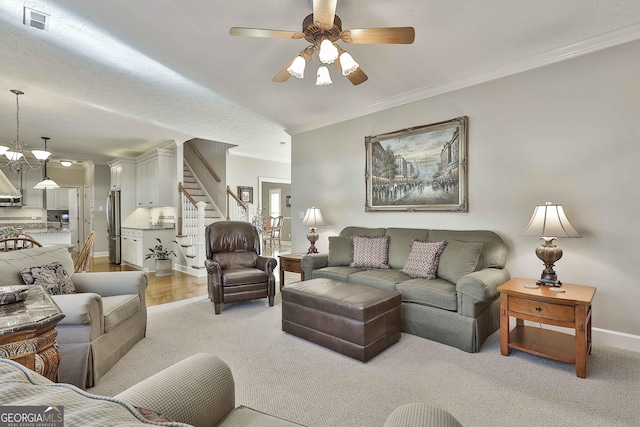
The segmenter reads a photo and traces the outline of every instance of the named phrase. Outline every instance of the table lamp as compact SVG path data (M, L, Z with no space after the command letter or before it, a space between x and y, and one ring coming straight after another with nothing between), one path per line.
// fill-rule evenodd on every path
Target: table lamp
M318 252L315 246L315 242L319 239L319 235L316 231L316 226L322 226L327 225L321 213L319 208L313 207L307 209L306 213L301 223L302 224L310 227L310 231L307 235L307 239L309 240L310 244L307 254L316 253Z
M553 269L554 263L562 257L563 253L562 249L556 246L553 242L560 237L582 237L573 227L566 216L562 205L554 204L548 202L544 205L539 205L535 207L534 212L529 223L524 231L524 235L538 237L545 242L535 250L539 259L543 261L545 268L541 275L541 279L536 282L539 285L546 285L556 287L560 287L562 283L557 279L557 275Z

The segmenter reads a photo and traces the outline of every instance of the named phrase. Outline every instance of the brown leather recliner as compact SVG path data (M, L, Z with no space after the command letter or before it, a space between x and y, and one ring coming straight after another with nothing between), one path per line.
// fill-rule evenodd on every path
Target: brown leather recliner
M206 257L205 264L208 274L208 292L210 300L214 303L215 313L219 314L222 303L234 302L268 297L269 305L274 306L275 288L275 277L273 272L278 262L273 258L260 256L261 240L255 227L251 223L240 221L221 221L209 225L205 231Z

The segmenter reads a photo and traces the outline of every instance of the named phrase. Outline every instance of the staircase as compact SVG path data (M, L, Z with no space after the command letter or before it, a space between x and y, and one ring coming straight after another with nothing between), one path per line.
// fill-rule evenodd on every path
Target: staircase
M199 277L205 276L204 261L206 257L204 241L204 229L211 223L224 220L224 217L192 171L188 164L184 161L183 168L183 181L182 186L183 190L180 194L181 204L181 234L176 235L180 250L188 264L186 273Z

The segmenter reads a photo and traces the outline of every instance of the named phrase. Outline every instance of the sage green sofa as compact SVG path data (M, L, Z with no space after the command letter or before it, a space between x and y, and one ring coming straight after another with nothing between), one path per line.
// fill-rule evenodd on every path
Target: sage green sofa
M0 252L0 285L24 284L21 274L22 269L45 265L55 261L61 263L73 283L77 293L62 295L52 295L52 298L66 316L57 325L57 343L61 352L58 376L59 381L72 384L82 388L94 386L103 375L146 334L147 316L145 297L145 291L148 283L146 273L138 271L82 273L74 273L74 262L67 249L59 246L46 246L29 249L4 252Z
M499 298L497 287L509 280L510 276L505 267L507 248L502 238L492 231L478 230L466 231L399 228L367 228L350 226L343 229L338 236L329 237L329 253L304 255L301 263L305 279L327 278L350 283L356 283L400 292L402 296L401 315L402 331L452 346L468 352L478 352L485 339L499 328ZM447 241L447 245L441 255L436 279L412 278L400 271L405 265L414 239L422 241ZM389 269L363 269L349 266L354 255L350 240L353 236L372 237L389 236L388 263Z

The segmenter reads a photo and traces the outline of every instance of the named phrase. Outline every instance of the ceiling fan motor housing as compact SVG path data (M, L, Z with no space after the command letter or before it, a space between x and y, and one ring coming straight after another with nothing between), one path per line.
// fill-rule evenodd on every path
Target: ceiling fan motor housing
M334 42L340 39L340 35L342 32L342 23L340 18L336 15L335 15L333 27L329 30L324 30L314 23L313 14L309 14L303 21L302 30L305 36L305 39L310 43L315 44L319 44L327 35L330 41Z

